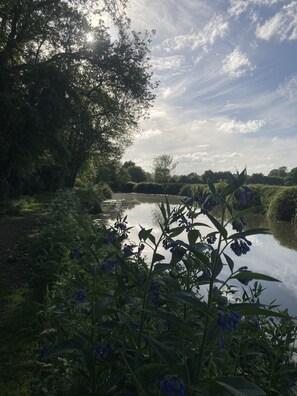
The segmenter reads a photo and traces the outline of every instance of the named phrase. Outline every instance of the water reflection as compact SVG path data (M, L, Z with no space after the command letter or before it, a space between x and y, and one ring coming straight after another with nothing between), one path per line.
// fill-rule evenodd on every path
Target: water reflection
M257 235L249 237L253 244L251 251L246 255L239 257L233 257L238 267L247 265L252 270L256 272L261 272L276 278L282 281L282 283L274 283L262 282L266 288L264 302L268 303L276 299L284 307L288 307L290 313L297 316L297 237L295 229L291 224L282 222L268 222L264 216L257 214L251 214L246 219L248 228L269 228L273 235ZM130 233L131 241L138 242L138 233L140 229L139 224L146 228L154 228L154 234L157 239L160 234L158 223L163 221L157 204L164 200L164 196L158 195L130 194L114 194L113 199L105 202L104 206L105 214L104 219L113 222L119 214L121 216L128 215L128 225L136 227ZM179 205L182 200L178 197L170 197L169 201L171 205ZM230 251L230 255L234 254Z

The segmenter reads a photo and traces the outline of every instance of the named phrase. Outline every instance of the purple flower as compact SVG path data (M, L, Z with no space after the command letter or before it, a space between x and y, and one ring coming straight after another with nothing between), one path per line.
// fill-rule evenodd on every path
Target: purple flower
M248 187L247 186L243 186L243 187L236 191L235 196L236 199L240 205L244 206L248 204L251 200L252 195L253 191Z
M226 331L231 331L231 332L236 329L237 329L238 325L241 315L233 310L231 313L226 313L221 310L218 310L217 315L217 323L219 327L223 332Z
M210 244L214 244L217 238L215 234L212 234L208 236L207 239L207 243Z
M43 345L41 352L43 358L47 358L49 354L50 350L49 346L47 345Z
M74 291L74 299L79 302L82 303L84 303L86 300L86 293L84 289L79 289Z
M238 279L240 283L241 282L243 285L247 286L248 284L252 279L253 278L247 278L245 279ZM249 267L245 266L240 268L239 267L239 272L250 273L252 272L246 269Z
M194 198L190 197L186 197L184 200L185 205L190 206L192 206L194 202Z
M242 254L246 254L249 250L250 252L250 246L253 244L245 238L240 238L233 241L230 246L232 250L237 256L241 256Z
M232 228L238 232L242 232L243 231L243 227L245 224L244 218L242 217L238 218L240 219L235 219L232 223Z
M72 257L77 260L79 260L80 256L81 256L79 248L75 247L73 248L71 254L72 252Z
M160 389L162 393L168 396L183 396L185 395L184 388L184 382L181 380L170 378L164 380L164 379L160 381Z
M203 212L207 212L212 210L216 204L214 199L212 195L209 193L205 193L203 194L199 194L195 196L195 200L197 201L201 208Z
M123 249L123 253L124 257L129 257L136 254L137 253L133 252L133 245L129 245L125 244Z
M96 345L94 349L94 355L97 360L102 359L106 359L108 355L110 350L109 345L105 342L101 342Z
M117 263L118 262L114 259L109 258L105 260L104 260L102 264L101 270L105 273L109 273L113 272L115 267Z

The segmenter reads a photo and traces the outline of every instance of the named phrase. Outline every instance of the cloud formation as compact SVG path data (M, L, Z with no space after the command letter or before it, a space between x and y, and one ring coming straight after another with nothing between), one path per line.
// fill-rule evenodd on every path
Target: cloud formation
M198 48L204 48L205 52L209 46L213 45L217 39L224 37L228 30L229 25L227 20L220 15L216 15L201 29L195 29L193 28L191 32L187 34L178 35L172 38L171 38L165 40L155 48L159 50L164 50L167 52L179 51L187 49L188 50L194 50Z
M292 1L290 4L286 5L278 12L271 18L264 22L264 24L258 26L256 30L256 36L261 39L266 40L270 40L271 38L275 38L280 41L291 40L297 40L297 1Z
M259 131L266 123L266 121L264 120L251 120L244 122L232 120L227 120L223 122L218 122L217 125L218 130L229 134L244 134L255 133Z
M295 74L284 82L285 83L282 83L278 86L277 93L282 96L289 99L296 99L297 97L297 74Z
M241 51L239 47L238 47L234 49L234 51L227 55L223 61L223 72L228 75L232 78L237 78L242 76L255 69L255 66L252 65L248 58L246 54Z

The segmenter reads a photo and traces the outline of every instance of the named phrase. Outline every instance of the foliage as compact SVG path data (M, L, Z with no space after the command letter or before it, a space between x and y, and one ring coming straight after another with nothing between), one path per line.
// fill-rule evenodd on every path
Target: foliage
M102 212L101 206L101 202L105 199L110 199L112 196L112 192L107 184L102 184L104 185L99 185L90 187L86 189L78 188L75 189L75 192L80 201L81 206L83 210L86 210L90 214L97 214Z
M296 167L292 169L291 170L287 175L285 178L285 185L291 186L293 185L297 185L297 167Z
M151 73L148 60L150 33L139 34L131 29L130 22L125 13L126 0L48 0L4 0L0 6L0 106L1 110L0 131L0 189L3 194L22 194L34 178L35 188L53 191L65 186L72 187L78 172L91 156L104 156L119 159L124 149L131 141L132 133L140 118L146 114L154 98L152 91L155 85L151 83ZM96 13L96 26L91 18ZM111 27L105 23L109 20ZM91 35L92 41L87 40Z
M279 176L266 176L261 173L255 173L250 176L249 176L247 181L248 181L249 184L259 184L278 185L284 185L284 178Z
M276 194L273 198L270 205L267 213L268 217L275 220L279 220L290 221L294 219L296 214L297 202L297 187L287 187Z
M133 191L137 193L157 194L164 194L165 190L165 186L164 184L149 182L144 182L140 183L134 185Z
M127 183L122 186L122 191L120 192L129 193L130 193L134 191L134 188L137 183L131 182L129 182Z
M145 171L139 166L133 165L135 166L129 166L127 169L128 172L130 176L132 182L144 182L147 180L146 177Z
M172 156L167 154L164 154L154 158L153 162L153 166L154 180L156 183L166 183L170 181L171 173L176 167L178 162L174 162L174 160Z
M44 220L42 231L38 234L34 240L31 252L31 258L34 264L34 272L32 280L32 285L37 295L43 296L47 286L52 284L55 278L57 273L62 274L68 267L71 262L71 253L73 249L79 242L86 229L88 229L88 223L82 220L82 213L81 204L74 191L60 191L49 205L47 215Z
M296 324L289 315L261 302L262 287L259 280L277 281L269 276L252 272L246 267L237 266L232 257L248 253L252 244L247 238L251 235L268 232L264 229L244 231L244 217L250 210L235 212L230 205L234 195L245 190L245 173L241 172L220 193L210 181L208 186L209 192L185 198L179 207L172 207L167 203L159 205L162 218L159 232L141 227L138 244L128 243L129 230L126 217L118 219L112 227L101 226L94 234L83 240L72 259L67 276L60 277L44 312L50 327L42 334L43 356L38 363L43 367L35 393L74 395L179 395L278 395L290 395L297 379L297 370L292 359L295 353ZM216 205L221 207L221 219L213 218L211 210ZM213 226L211 228L204 223L205 215ZM206 234L201 233L202 228L206 227ZM144 253L145 247L151 254ZM248 285L255 279L253 286Z
M180 195L180 192L184 185L183 183L169 183L171 184L167 184L165 188L165 194L168 195Z

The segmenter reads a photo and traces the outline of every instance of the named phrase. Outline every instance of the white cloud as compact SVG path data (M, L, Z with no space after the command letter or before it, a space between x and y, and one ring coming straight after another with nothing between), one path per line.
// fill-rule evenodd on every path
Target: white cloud
M285 1L283 0L230 0L230 6L228 12L231 16L233 16L237 17L241 15L243 13L251 6L269 6Z
M242 76L251 71L255 69L255 66L252 65L248 58L246 54L241 51L239 47L237 47L234 51L227 55L223 61L223 72L229 75L230 77L235 78Z
M148 129L143 131L135 137L138 139L148 139L152 137L157 136L162 134L162 131L158 129Z
M281 8L281 10L263 24L262 26L258 25L256 32L257 37L264 40L268 40L274 37L280 41L289 40L297 40L297 1L292 1L291 3Z
M294 75L294 76L288 79L288 80L281 84L279 86L277 89L277 93L280 95L289 99L293 99L297 98L297 74Z
M213 45L215 41L219 38L223 38L227 32L229 26L227 21L220 15L215 15L202 29L198 31L194 31L194 30L190 33L176 36L163 41L157 48L168 52L172 51L185 49L189 49L193 50L199 48L204 48L206 51L208 45Z
M217 122L217 127L218 131L221 131L230 134L245 134L258 132L266 123L266 121L264 120L250 120L246 122L242 122L233 120L225 120L227 121Z
M152 56L151 61L153 68L161 71L165 70L178 69L184 64L185 60L184 56L180 55L173 55L175 56L159 57L153 57Z

